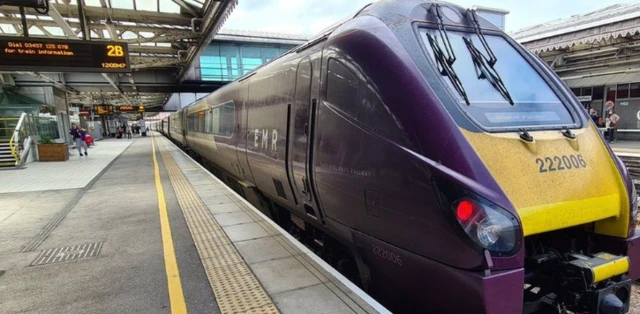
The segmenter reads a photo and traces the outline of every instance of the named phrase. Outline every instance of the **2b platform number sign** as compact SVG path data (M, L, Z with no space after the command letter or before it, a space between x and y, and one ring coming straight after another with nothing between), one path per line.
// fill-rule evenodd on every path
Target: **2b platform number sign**
M107 56L110 57L120 57L124 56L124 51L122 46L118 45L107 45Z
M122 59L125 55L125 53L124 49L122 45L115 45L111 44L106 46L107 57L116 58ZM127 64L124 62L101 62L102 68L117 69L122 69L126 68Z

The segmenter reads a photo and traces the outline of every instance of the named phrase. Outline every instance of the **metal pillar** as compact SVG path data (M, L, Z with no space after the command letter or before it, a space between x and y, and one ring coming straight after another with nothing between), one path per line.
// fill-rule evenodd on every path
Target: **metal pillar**
M20 6L19 8L21 16L22 26L23 30L23 34L25 37L29 37L29 35L27 23L26 18L25 11L24 7Z
M91 36L90 31L87 26L84 9L84 1L82 0L78 0L78 16L80 24L82 35L83 33L83 39L86 40L91 40Z

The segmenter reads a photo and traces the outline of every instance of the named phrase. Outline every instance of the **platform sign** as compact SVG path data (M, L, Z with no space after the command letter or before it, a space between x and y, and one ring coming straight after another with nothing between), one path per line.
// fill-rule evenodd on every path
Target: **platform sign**
M615 104L611 101L607 101L605 105L606 110L608 111L613 109L614 105Z
M95 114L100 115L107 115L114 114L114 110L112 105L96 105L95 104L94 109Z
M0 36L0 71L29 71L52 72L131 72L127 43L56 39L30 38Z
M116 111L125 112L143 112L144 110L144 106L116 106Z

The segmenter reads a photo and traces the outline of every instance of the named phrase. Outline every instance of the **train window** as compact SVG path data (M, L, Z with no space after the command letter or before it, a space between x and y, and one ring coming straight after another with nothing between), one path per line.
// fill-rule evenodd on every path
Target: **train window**
M456 57L452 67L457 75L469 101L468 105L447 76L440 76L451 89L451 95L457 98L461 110L465 111L477 123L486 128L554 127L555 128L574 124L574 119L568 109L541 76L515 48L501 36L484 34L486 41L497 59L494 68L499 75L513 102L513 106L506 97L485 78L480 76L472 55L473 47L485 57L489 56L477 34L469 32L446 31ZM434 65L438 65L428 34L446 55L446 50L439 32L435 29L421 29L420 35L427 51L427 57L431 59ZM474 47L467 46L464 39L470 40Z
M333 59L329 59L328 66L327 91L327 101L342 111L356 119L358 112L357 99L359 86L359 82L355 75L352 72L339 62Z
M211 109L207 109L206 111L205 109L204 124L204 133L212 133L212 111Z
M206 111L204 110L197 112L197 131L203 133L205 133L206 132L205 127L205 121Z
M233 135L235 126L235 104L231 101L212 107L211 114L211 133L217 136L227 137L231 137Z
M190 131L196 131L197 125L197 121L195 118L195 114L193 113L188 115L188 125L187 129Z

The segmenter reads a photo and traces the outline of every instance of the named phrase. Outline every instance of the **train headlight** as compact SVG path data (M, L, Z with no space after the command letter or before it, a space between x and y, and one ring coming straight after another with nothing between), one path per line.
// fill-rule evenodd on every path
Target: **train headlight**
M463 240L480 252L487 250L493 255L505 257L515 254L521 247L522 239L522 228L516 215L487 199L467 189L460 187L456 184L437 177L434 181L438 194L441 207L454 225Z
M505 210L485 200L468 197L463 197L454 203L455 208L456 218L462 228L475 244L494 253L500 253L505 254L513 251L518 243L520 229L517 220L509 213ZM472 214L461 215L460 213L468 213L472 211Z

